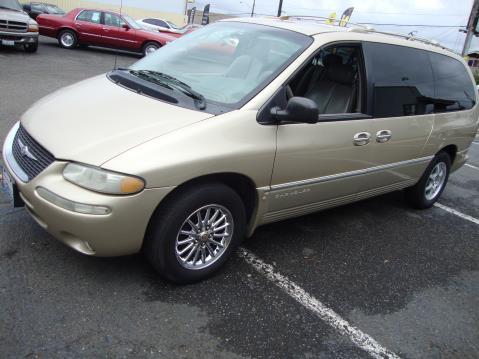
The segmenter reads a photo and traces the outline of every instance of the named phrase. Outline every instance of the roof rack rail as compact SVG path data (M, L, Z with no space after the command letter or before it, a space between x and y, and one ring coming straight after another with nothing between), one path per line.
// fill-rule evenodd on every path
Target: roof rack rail
M436 41L418 37L411 35L405 35L397 33L391 32L381 31L375 30L371 30L370 32L396 37L397 37L411 41L417 41L426 44L434 46L450 51L452 51L452 50L444 46L443 46ZM356 29L351 29L351 31L356 31Z
M374 30L369 26L339 19L333 19L326 17L315 16L295 15L285 15L278 18L281 20L287 20L292 19L305 20L314 21L322 23L326 23L329 22L335 24L345 23L347 25L351 25L359 27L366 30Z
M349 27L349 31L355 32L372 33L380 34L385 35L392 36L404 39L411 41L416 41L441 48L449 51L453 51L446 47L441 45L436 41L408 35L404 35L397 33L383 31L379 31L367 25L359 23L354 23L349 21L345 21L340 19L333 19L325 17L315 16L291 15L278 17L279 19L284 20L294 19L314 21L322 23L325 23L329 22L335 24L343 23L343 21L347 25L351 25L354 27Z

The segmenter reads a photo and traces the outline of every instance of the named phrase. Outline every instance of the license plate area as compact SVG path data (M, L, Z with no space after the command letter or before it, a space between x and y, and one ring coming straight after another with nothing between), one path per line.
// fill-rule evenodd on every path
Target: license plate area
M8 172L4 167L0 166L2 176L1 181L1 188L2 192L6 194L7 198L12 202L14 207L23 207L24 203L20 196L18 189L14 181L10 176Z
M1 40L2 45L5 46L15 46L15 41L11 40Z

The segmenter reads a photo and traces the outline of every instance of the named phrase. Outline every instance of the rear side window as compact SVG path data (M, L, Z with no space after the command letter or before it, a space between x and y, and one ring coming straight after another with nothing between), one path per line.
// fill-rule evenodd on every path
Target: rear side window
M101 20L101 12L98 11L84 10L77 16L77 20L82 21L90 22L93 23L100 24Z
M369 92L372 96L373 106L373 116L380 118L429 114L435 110L431 100L434 96L434 78L428 53L424 51L401 46L365 42L364 48L370 85Z
M474 87L470 77L464 65L456 59L443 55L435 53L430 53L430 56L433 69L436 86L435 85L436 112L445 112L471 109L475 104L476 96Z

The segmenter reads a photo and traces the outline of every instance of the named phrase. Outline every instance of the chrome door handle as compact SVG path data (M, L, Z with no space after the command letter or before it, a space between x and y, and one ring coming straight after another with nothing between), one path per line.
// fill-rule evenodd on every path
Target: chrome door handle
M372 135L368 132L362 132L358 133L354 136L353 141L354 145L358 146L362 146L366 145L370 142L371 136Z
M376 133L376 141L379 143L384 143L388 141L392 138L392 132L389 130L382 130Z

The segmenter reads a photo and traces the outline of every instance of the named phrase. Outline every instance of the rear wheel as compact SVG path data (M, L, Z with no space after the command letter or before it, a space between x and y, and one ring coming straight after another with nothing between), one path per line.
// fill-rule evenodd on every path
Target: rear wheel
M406 199L411 206L418 209L423 209L430 208L440 197L447 183L450 171L451 163L450 156L445 152L439 152L434 158L428 167L418 183L414 186L406 189L405 193Z
M24 50L29 53L33 53L37 52L38 48L38 42L33 42L35 43L29 43L24 45Z
M143 47L143 55L146 56L158 50L161 46L159 43L153 42L147 42Z
M246 216L244 206L238 194L229 187L222 184L205 184L190 188L172 199L152 217L145 241L144 252L151 263L162 276L176 283L189 283L199 281L210 277L223 265L238 246L244 236L245 230Z
M75 32L71 30L63 30L59 33L58 37L58 41L60 46L67 49L71 49L75 48L78 44L78 41L77 36Z

